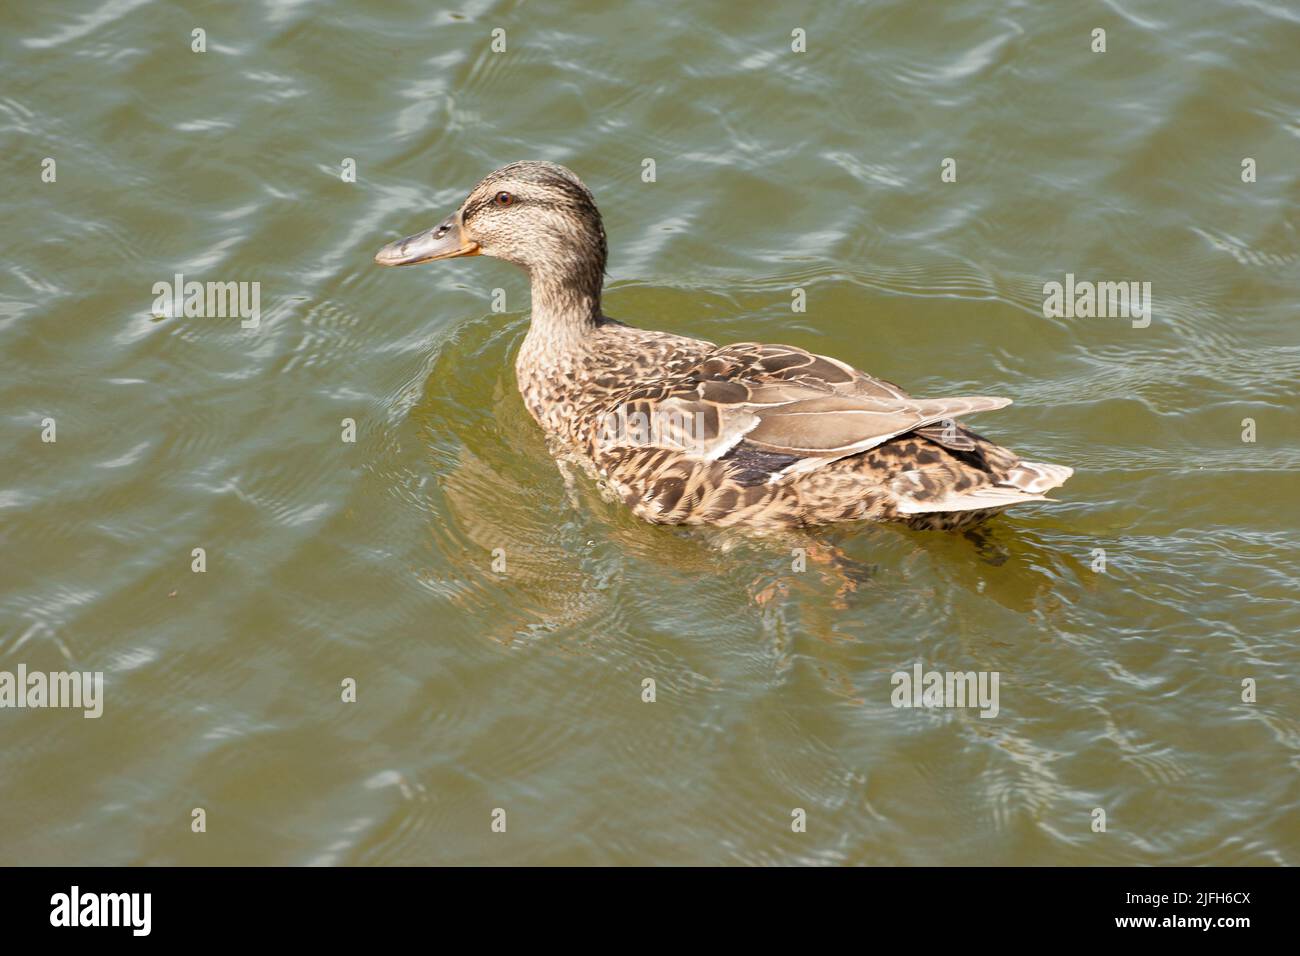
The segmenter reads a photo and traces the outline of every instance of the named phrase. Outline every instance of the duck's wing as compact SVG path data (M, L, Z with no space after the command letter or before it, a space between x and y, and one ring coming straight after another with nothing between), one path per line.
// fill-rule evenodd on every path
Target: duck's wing
M839 361L794 347L744 343L714 350L692 368L668 381L642 387L625 395L621 408L633 421L647 424L640 433L613 438L615 444L650 443L707 460L735 460L751 479L773 480L792 473L813 470L837 459L863 452L896 436L939 423L956 434L951 424L959 417L1008 405L1009 399L980 396L933 399L914 398L888 382L868 376Z
M794 347L745 344L728 348L747 350L756 349L760 352L759 364L776 366L795 376L810 375L829 385L839 394L856 395L884 400L908 400L912 397L896 384L870 375L835 359L810 353ZM974 451L977 446L973 436L963 428L946 419L936 423L911 429L923 437L954 451ZM848 380L842 380L841 374L849 376Z

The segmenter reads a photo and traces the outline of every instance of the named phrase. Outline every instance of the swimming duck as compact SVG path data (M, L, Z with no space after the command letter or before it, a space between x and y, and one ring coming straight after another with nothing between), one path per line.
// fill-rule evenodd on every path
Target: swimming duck
M897 520L920 528L948 529L968 526L1011 505L1039 501L1073 473L1065 466L1027 461L969 430L959 418L1009 405L1010 399L992 397L918 398L840 361L795 347L750 342L723 346L666 332L639 329L605 316L600 305L608 249L603 224L591 192L571 170L547 161L521 161L502 167L479 182L456 211L435 227L386 245L374 256L379 265L399 266L474 255L492 256L518 265L530 274L532 320L515 362L519 390L531 415L563 453L576 458L642 518L654 523L732 525L779 529L864 519Z

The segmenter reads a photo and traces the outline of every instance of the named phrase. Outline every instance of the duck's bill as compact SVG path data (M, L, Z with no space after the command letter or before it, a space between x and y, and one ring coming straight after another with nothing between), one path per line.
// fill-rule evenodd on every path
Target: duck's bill
M374 262L386 266L399 266L479 254L479 245L466 237L458 215L450 218L432 229L387 244L374 255Z

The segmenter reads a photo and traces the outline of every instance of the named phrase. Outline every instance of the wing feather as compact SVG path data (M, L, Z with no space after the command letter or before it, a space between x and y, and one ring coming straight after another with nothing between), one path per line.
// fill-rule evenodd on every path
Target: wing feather
M942 423L945 427L958 417L1008 406L1010 399L982 396L929 399L915 398L889 382L866 375L839 361L791 346L744 343L714 349L704 359L672 380L642 386L621 397L619 413L643 424L641 428L617 430L603 439L603 446L648 445L671 448L708 461L730 455L741 444L774 460L798 459L771 477L816 469L829 462L873 448L901 434Z

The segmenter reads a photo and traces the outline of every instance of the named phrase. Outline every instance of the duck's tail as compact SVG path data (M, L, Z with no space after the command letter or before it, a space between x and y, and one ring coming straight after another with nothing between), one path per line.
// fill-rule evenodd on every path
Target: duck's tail
M1006 477L1000 484L1011 486L1027 493L1040 495L1047 491L1060 486L1073 475L1074 469L1066 466L1049 463L1022 461L1008 471Z
M1045 497L1046 492L1063 484L1073 473L1073 469L1066 466L1040 462L1020 461L1006 472L1006 476L996 484L961 492L950 492L940 497L932 497L920 500L906 493L908 489L895 480L895 492L901 492L895 505L896 512L901 516L999 510L1016 504L1050 500ZM903 473L899 478L905 478L909 473Z

